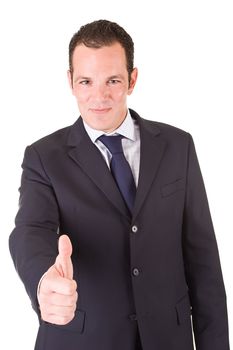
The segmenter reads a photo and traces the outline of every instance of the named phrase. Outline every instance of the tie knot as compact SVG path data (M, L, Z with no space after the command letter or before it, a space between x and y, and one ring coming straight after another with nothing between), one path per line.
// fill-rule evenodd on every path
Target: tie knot
M122 135L118 135L112 136L103 135L98 138L107 148L108 148L111 153L112 154L123 153L123 150L121 140L123 137Z

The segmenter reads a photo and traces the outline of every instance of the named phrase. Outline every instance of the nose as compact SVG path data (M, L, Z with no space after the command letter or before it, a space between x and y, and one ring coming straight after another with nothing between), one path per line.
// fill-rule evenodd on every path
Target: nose
M104 84L99 84L97 85L96 85L93 91L93 98L97 101L104 101L108 99L109 95L109 91L108 87Z

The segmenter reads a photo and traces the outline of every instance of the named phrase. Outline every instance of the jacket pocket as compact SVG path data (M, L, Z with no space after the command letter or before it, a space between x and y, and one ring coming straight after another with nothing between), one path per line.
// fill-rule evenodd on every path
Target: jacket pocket
M162 197L166 197L171 195L178 191L183 190L185 187L184 179L182 178L176 180L175 181L164 185L160 187Z
M190 322L191 313L191 309L189 296L187 293L176 305L176 307L177 323L180 325L189 320Z

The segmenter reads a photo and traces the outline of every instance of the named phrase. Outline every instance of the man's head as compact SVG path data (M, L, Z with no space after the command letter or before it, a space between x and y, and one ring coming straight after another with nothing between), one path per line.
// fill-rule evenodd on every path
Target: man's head
M134 88L137 78L137 69L133 67L133 43L131 38L121 27L114 23L102 20L85 25L75 34L71 40L69 48L70 68L68 72L68 77L71 89L73 94L76 98L80 113L83 119L91 128L107 132L115 130L125 119L127 112L127 96L131 94Z
M117 23L106 20L99 20L87 24L81 27L78 32L74 34L70 42L69 47L69 69L72 75L73 71L73 54L75 49L78 45L82 44L90 48L100 48L104 46L109 46L117 42L122 46L125 52L127 67L128 74L129 76L129 80L134 67L134 44L132 39L130 35L120 26Z

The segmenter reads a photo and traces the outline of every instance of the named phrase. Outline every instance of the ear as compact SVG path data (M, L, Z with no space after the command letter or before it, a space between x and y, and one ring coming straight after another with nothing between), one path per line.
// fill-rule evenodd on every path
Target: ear
M67 73L68 82L71 89L73 92L73 78L72 74L70 70L68 70Z
M138 69L136 68L134 68L131 74L129 86L128 93L128 95L132 95L130 94L132 93L136 83L138 75Z

